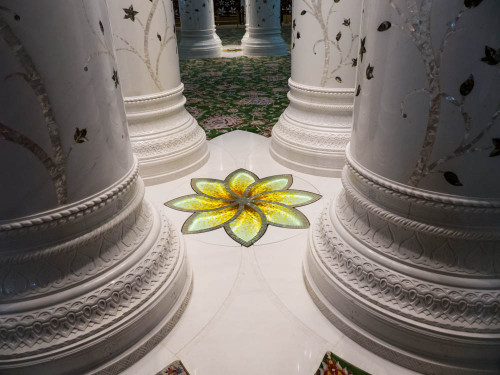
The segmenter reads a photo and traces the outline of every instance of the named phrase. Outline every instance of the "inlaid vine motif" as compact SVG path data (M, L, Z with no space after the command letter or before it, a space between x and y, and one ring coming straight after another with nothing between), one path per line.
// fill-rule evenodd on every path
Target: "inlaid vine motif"
M406 104L413 96L424 94L428 97L428 118L423 143L414 169L408 181L409 186L417 186L427 176L431 173L441 173L448 183L455 186L463 186L458 175L454 171L437 169L443 164L448 161L471 153L489 151L485 156L494 157L500 156L500 138L491 138L490 146L482 146L478 144L491 134L491 130L500 114L500 104L499 102L489 121L477 132L472 131L473 120L465 106L468 96L479 83L472 72L456 85L461 96L455 97L444 91L441 84L442 57L446 50L448 41L461 31L460 24L464 14L474 8L479 7L484 0L464 0L462 8L448 25L438 49L433 49L431 29L431 20L433 0L423 0L419 3L415 0L407 0L407 13L403 12L402 8L393 0L387 0L397 14L399 20L398 24L392 24L388 21L384 21L378 27L376 31L386 33L398 30L405 33L417 49L422 59L427 79L427 86L415 89L407 93L401 102L400 108L401 116L408 121L411 121L405 110ZM460 143L450 154L435 160L431 159L438 134L439 123L443 108L443 102L453 105L460 115L463 123L463 135ZM499 46L484 45L484 56L477 56L477 60L491 66L491 74L499 74L500 51ZM366 72L366 79L374 78L373 67L368 65ZM366 51L365 38L361 38L362 44L360 52L361 59Z
M61 137L59 124L54 114L52 104L42 79L33 60L23 44L7 21L11 17L14 22L22 22L22 17L8 8L0 6L0 35L20 66L22 71L13 72L7 75L3 80L16 79L23 79L36 97L47 131L51 147L51 153L46 152L38 143L4 123L0 121L0 141L3 140L14 143L30 151L41 163L51 178L54 185L57 201L60 206L66 204L68 199L66 170L67 160L74 145L83 143L88 141L86 128L76 128L74 135L74 142L66 153L63 149L63 143Z
M165 91L160 79L159 71L160 65L160 59L168 43L172 41L176 44L175 24L170 26L168 22L167 11L165 2L161 1L163 9L165 22L164 30L156 32L156 38L149 38L154 32L152 29L152 20L157 10L160 0L151 0L151 7L145 16L146 20L142 20L143 15L134 8L133 4L123 9L123 22L128 22L131 27L139 27L142 31L144 36L143 49L141 52L136 48L126 39L120 35L113 33L114 39L116 43L116 52L127 52L136 56L145 66L151 78L158 90ZM160 45L155 57L151 56L151 43L159 43Z
M329 80L334 79L339 83L342 83L342 78L338 73L342 67L346 66L357 67L357 58L352 58L354 49L356 44L355 41L359 36L353 32L350 18L344 18L335 36L330 35L329 31L332 15L336 12L335 7L340 0L329 1L330 5L328 11L324 12L323 5L323 0L303 0L304 8L300 13L301 18L311 16L316 20L321 30L322 38L317 40L312 47L312 52L317 56L317 49L319 45L323 45L324 53L323 69L320 83L321 87L325 86ZM297 27L297 19L292 19L292 50L302 37L300 30ZM348 37L350 42L348 50L343 50L340 45L340 40ZM333 58L332 48L338 58L335 65ZM301 32L308 32L304 30Z

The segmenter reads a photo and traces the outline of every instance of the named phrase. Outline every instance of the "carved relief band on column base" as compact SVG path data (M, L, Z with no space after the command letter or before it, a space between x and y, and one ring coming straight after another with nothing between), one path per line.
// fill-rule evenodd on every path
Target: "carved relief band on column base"
M211 29L203 30L181 30L181 41L179 45L179 58L184 59L216 58L222 56L222 42L215 32L215 28Z
M318 306L331 322L356 341L379 355L406 367L429 374L494 374L499 372L498 354L500 350L500 258L498 243L498 233L484 217L498 218L498 202L457 197L410 188L393 183L369 172L353 161L347 148L347 164L342 175L344 189L332 205L324 211L310 231L307 258L304 263L305 280L309 291ZM453 217L468 212L469 221L475 224L469 228L458 220L453 227Z
M202 166L208 159L209 154L204 131L193 117L184 108L186 100L182 94L184 85L181 83L177 88L157 94L147 95L136 97L128 97L124 99L132 148L139 160L141 176L147 185L165 182L192 172Z
M295 170L315 175L339 177L345 162L345 149L349 141L351 133L351 123L354 95L354 89L324 88L308 86L297 83L289 79L290 92L288 94L290 104L273 128L270 151L273 158L282 164Z
M68 299L51 304L47 297L45 306L29 309L21 303L13 304L10 310L18 307L17 311L9 311L0 318L0 373L5 374L15 374L21 371L25 374L46 373L54 374L77 373L91 371L100 366L98 373L115 374L139 359L169 332L182 313L190 294L191 284L191 272L187 262L183 243L166 216L166 209L162 208L159 214L149 203L145 203L153 213L152 227L148 237L129 258L140 257L114 266L120 273L89 291L76 286L64 293Z
M107 189L84 200L43 213L3 224L0 228L0 237L4 246L0 255L0 273L5 275L0 284L0 333L0 374L77 373L91 371L100 366L106 374L117 373L142 356L170 331L182 312L190 292L191 275L182 241L167 218L164 206L159 211L144 199L144 185L138 176L137 159L125 176Z
M281 35L281 28L255 28L247 26L247 30L242 39L241 44L244 56L254 57L277 56L284 56L290 54Z

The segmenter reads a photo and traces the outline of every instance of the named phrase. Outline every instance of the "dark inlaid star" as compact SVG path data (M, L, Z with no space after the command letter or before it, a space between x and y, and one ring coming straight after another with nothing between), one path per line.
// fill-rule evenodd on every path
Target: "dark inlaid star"
M117 70L113 69L113 72L112 79L115 85L115 88L117 88L119 84L119 81L118 74Z
M123 8L123 9L125 13L124 19L130 19L131 21L135 21L135 16L139 13L133 9L133 5L130 5L129 8Z

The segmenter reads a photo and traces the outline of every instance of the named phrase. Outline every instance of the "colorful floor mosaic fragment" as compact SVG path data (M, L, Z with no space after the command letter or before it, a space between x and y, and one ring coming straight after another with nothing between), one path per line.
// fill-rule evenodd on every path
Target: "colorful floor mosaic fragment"
M173 362L155 375L189 375L189 374L182 363L182 362L177 360Z
M370 374L360 369L345 361L331 352L327 352L323 358L322 362L319 367L315 374L316 375L370 375Z

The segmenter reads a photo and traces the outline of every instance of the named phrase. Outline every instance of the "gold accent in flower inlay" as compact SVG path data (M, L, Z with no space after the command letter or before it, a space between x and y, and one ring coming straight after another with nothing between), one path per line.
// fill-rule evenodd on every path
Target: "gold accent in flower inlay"
M202 233L223 227L229 236L237 242L247 247L252 245L264 235L268 225L272 225L285 228L299 229L308 228L310 224L306 216L294 207L303 206L314 202L320 199L321 195L305 191L289 189L293 182L293 175L278 175L259 179L257 175L245 169L238 169L227 176L225 180L210 179L208 178L192 179L191 186L197 194L183 196L164 203L169 207L181 211L194 212L183 225L182 230L184 234Z

